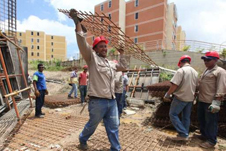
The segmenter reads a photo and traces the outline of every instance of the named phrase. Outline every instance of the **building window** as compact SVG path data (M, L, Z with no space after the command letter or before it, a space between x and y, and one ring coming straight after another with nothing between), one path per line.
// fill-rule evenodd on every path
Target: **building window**
M93 36L92 40L94 41L95 37Z
M37 53L37 56L39 56L39 53Z
M39 32L37 32L37 36L39 36Z
M31 45L31 49L34 49L34 45Z
M111 26L109 24L108 29L108 31L111 32Z
M31 56L34 56L34 54L35 53L31 52Z
M110 0L108 4L108 7L111 8L112 2L111 0Z
M135 19L138 19L138 13L139 12L135 13Z
M51 42L52 47L53 46L53 42Z
M139 0L135 0L135 7L138 7L139 3Z
M53 58L53 55L51 55L51 58Z
M110 21L112 17L110 13L109 16Z
M19 41L20 45L22 42L21 38Z
M31 42L35 41L33 39L33 38L31 38Z
M37 39L37 43L39 43L39 39Z
M33 31L31 31L31 35L33 35Z
M101 21L103 24L103 20L104 20L101 16Z
M52 53L54 50L55 49L52 49Z
M51 36L51 39L53 39L53 36Z
M19 36L22 36L22 33L19 33Z
M102 12L104 10L104 6L105 5L101 4L100 9Z
M138 43L138 38L134 38L134 43Z
M38 51L39 50L39 46L37 46Z
M135 25L135 32L138 32L138 25Z

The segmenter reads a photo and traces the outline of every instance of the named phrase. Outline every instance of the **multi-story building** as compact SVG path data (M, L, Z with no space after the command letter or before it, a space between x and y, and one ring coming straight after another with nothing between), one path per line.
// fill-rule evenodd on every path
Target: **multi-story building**
M155 49L164 49L169 48L176 47L175 41L176 39L176 33L177 17L176 6L172 3L168 5L166 0L131 0L126 2L125 0L107 0L95 6L95 10L98 14L105 13L116 25L120 27L122 31L124 31L126 35L130 37L135 43L137 43L143 47L143 49L147 51ZM87 38L88 44L92 44L94 37L92 34L88 33ZM170 42L167 43L168 38Z
M186 38L186 34L185 31L183 31L181 26L178 26L176 30L177 30L176 34L177 33L176 39L177 37L176 50L181 50L181 52L186 45L185 42Z
M24 32L17 32L17 37L20 44L20 45L25 46L28 48L28 60L40 60L47 61L55 59L64 60L66 60L67 50L66 43L66 39L64 36L46 35L45 32L39 31L33 31L27 30Z

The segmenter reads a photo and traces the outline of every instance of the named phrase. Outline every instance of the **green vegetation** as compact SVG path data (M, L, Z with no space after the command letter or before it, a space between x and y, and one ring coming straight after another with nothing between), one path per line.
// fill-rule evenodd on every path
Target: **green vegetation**
M63 61L55 59L51 61L44 61L38 60L30 61L29 64L29 69L36 70L37 70L37 66L40 62L41 63L45 66L45 70L50 71L59 71L63 69L62 65L61 67L61 62Z
M185 46L184 47L182 50L183 51L188 51L189 50L191 46L189 45Z
M171 80L173 76L174 75L168 72L160 72L160 76L159 79L160 77L160 82L167 81Z
M115 55L116 49L115 48L111 48L109 52L108 51L108 56L111 55L109 56L114 55Z
M221 53L221 54L225 60L226 56L226 49L225 47Z

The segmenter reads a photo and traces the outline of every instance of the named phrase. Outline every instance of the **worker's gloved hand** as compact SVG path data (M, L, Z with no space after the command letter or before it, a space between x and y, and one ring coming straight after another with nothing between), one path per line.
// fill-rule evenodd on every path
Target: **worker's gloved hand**
M215 113L219 112L220 110L221 101L217 100L213 100L212 103L208 108L210 111L210 112Z
M170 97L170 96L167 92L163 98L164 101L167 102L171 102Z
M49 94L49 93L47 89L45 91L46 96L47 95Z
M76 25L77 23L82 21L82 19L77 16L77 11L75 9L71 9L69 15L73 20Z
M38 97L40 96L40 93L37 89L35 92L35 96Z

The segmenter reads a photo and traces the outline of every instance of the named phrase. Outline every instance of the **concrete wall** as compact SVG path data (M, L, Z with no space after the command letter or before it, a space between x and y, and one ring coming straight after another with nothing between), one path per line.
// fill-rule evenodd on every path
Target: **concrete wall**
M150 52L146 52L146 54L150 56L152 60L158 64L160 66L165 67L171 69L178 69L178 66L177 66L179 59L182 55L187 55L191 56L192 60L191 63L192 67L193 67L200 72L202 72L205 68L205 66L202 60L201 61L201 56L205 55L200 53L194 52L186 52L180 51L168 50L164 50L162 51ZM131 58L130 64L130 68L132 68L136 65L137 67L141 66L145 67L149 67L147 65L140 61L133 58Z
M187 55L191 56L192 59L191 64L197 71L202 72L205 68L205 66L202 60L201 61L201 56L205 55L200 53L194 52L188 52L169 50L162 50L164 51L146 52L146 54L147 54L151 57L154 62L155 62L160 66L175 70L178 69L178 66L177 66L179 59L182 55ZM136 66L138 69L141 65L142 68L149 68L149 65L134 58L127 56L127 60L129 65L129 68L132 69ZM75 66L81 66L81 67L86 64L84 60L82 59L79 60L62 62L62 66L66 67ZM118 56L109 56L108 59L110 60L114 60L114 59L118 60Z

